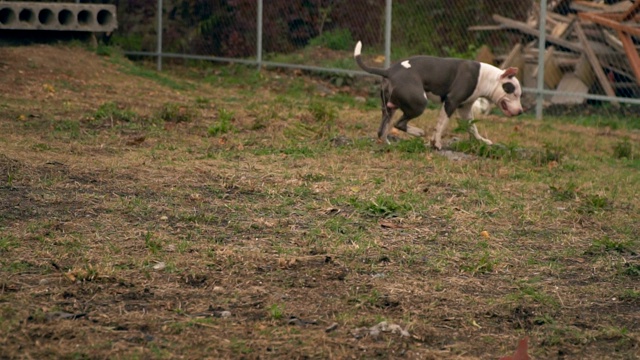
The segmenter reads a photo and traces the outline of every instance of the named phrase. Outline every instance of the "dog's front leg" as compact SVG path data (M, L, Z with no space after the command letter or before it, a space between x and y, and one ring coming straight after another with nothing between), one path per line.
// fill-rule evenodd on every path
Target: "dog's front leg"
M449 116L448 116L444 105L440 111L437 122L435 132L431 140L431 144L435 149L440 150L442 149L442 134L447 125L449 121Z
M473 102L466 104L457 110L460 117L460 121L466 122L467 126L467 130L471 136L473 136L476 140L481 141L488 145L493 145L492 141L486 138L482 137L479 133L477 128L473 120L474 120L472 108Z

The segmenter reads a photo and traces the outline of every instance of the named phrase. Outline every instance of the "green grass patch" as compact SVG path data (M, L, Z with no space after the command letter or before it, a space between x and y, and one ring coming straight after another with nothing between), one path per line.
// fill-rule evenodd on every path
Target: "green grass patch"
M102 121L108 120L112 122L132 122L138 119L138 115L133 111L120 106L116 103L112 101L108 101L100 105L96 111L94 112L93 117L95 120Z
M593 240L592 243L586 253L590 255L595 255L608 253L631 254L635 254L635 242L630 240L613 240L606 236L605 237L598 239Z

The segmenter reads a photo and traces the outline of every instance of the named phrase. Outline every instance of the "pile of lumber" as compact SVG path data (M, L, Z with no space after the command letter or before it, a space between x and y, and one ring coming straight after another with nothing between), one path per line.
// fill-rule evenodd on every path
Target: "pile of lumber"
M640 58L637 45L640 41L640 0L601 0L597 1L577 0L552 0L548 3L545 32L544 77L545 88L564 92L636 98L640 98ZM477 31L505 30L521 34L521 39L508 54L494 56L488 48L482 48L478 55L478 60L498 64L503 68L514 66L519 68L519 77L524 87L537 88L539 24L540 20L538 2L533 2L531 14L526 21L518 21L494 13L493 19L498 25L473 26L468 30ZM585 97L557 94L546 98L546 104L580 104L586 101ZM612 102L613 106L619 106L617 102Z

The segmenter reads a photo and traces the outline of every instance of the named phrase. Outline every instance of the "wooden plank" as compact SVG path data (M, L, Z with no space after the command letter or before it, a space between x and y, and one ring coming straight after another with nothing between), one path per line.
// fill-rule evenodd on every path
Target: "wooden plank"
M570 14L567 16L552 12L549 12L548 15L549 17L554 19L557 21L562 22L569 23L575 20L575 15L571 14Z
M634 45L633 41L631 38L630 34L626 33L622 31L618 31L618 34L623 44L624 49L632 69L636 77L636 81L640 84L640 57L637 50Z
M478 51L475 60L478 61L489 64L494 65L495 65L495 57L491 50L487 45L483 45Z
M503 26L499 25L477 25L475 26L470 26L466 29L469 31L489 31L502 30L507 29Z
M598 16L622 22L626 20L623 20L624 14L618 13L599 13ZM633 17L625 21L633 21L638 22L640 19L640 15L634 15Z
M587 57L584 53L580 58L578 63L575 65L574 72L579 79L586 85L590 88L596 80L595 72L594 72L590 62Z
M615 97L615 92L611 86L594 51L593 50L579 22L574 26L574 30L580 41L583 46L584 52L588 59L596 76L606 95L610 96ZM615 107L619 107L619 102L611 102Z
M613 29L638 36L640 36L640 28L636 27L628 26L617 21L591 13L585 13L583 12L578 14L581 19L588 20Z
M561 70L556 61L555 47L551 46L552 47L547 48L544 55L544 84L550 89L555 89L560 81L563 74ZM537 66L533 73L533 75L537 77L540 68L541 67Z
M623 21L627 21L635 17L635 16L639 11L640 13L640 0L636 0L634 4L625 12L622 18Z
M557 37L562 39L566 39L565 38L569 32L568 30L572 27L573 23L573 22L566 23L562 22L560 22L552 29L551 34L551 36Z
M621 1L613 5L609 5L599 2L592 1L588 1L574 0L570 5L572 9L579 11L585 11L594 13L613 12L623 12L627 11L632 6L629 2Z
M619 52L623 52L624 48L621 40L606 29L602 29L602 33L605 41L609 46L619 51Z
M496 21L506 26L520 31L527 34L538 37L540 36L539 30L532 28L524 23L495 14L491 17ZM554 36L546 35L546 41L548 42L571 50L579 53L583 51L582 50L580 45L563 39L558 38Z
M519 61L515 58L521 58L522 52L522 45L521 43L517 43L512 49L504 60L501 65L501 69L506 69L507 67L516 66Z

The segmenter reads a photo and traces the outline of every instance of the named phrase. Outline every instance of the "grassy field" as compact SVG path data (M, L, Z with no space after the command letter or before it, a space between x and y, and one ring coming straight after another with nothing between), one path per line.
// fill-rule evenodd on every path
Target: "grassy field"
M425 140L403 137L387 146L374 141L380 115L370 80L341 79L348 86L298 73L254 70L238 66L176 67L159 75L116 54L99 56L80 47L42 46L0 48L0 358L138 359L317 358L496 359L513 353L519 340L529 336L529 354L536 359L634 359L640 357L640 188L639 119L596 116L534 120L529 114L514 120L490 114L479 122L480 132L501 145L486 148L470 141L452 125L447 133L448 151L436 152L425 146ZM413 123L432 134L436 111L431 109Z

